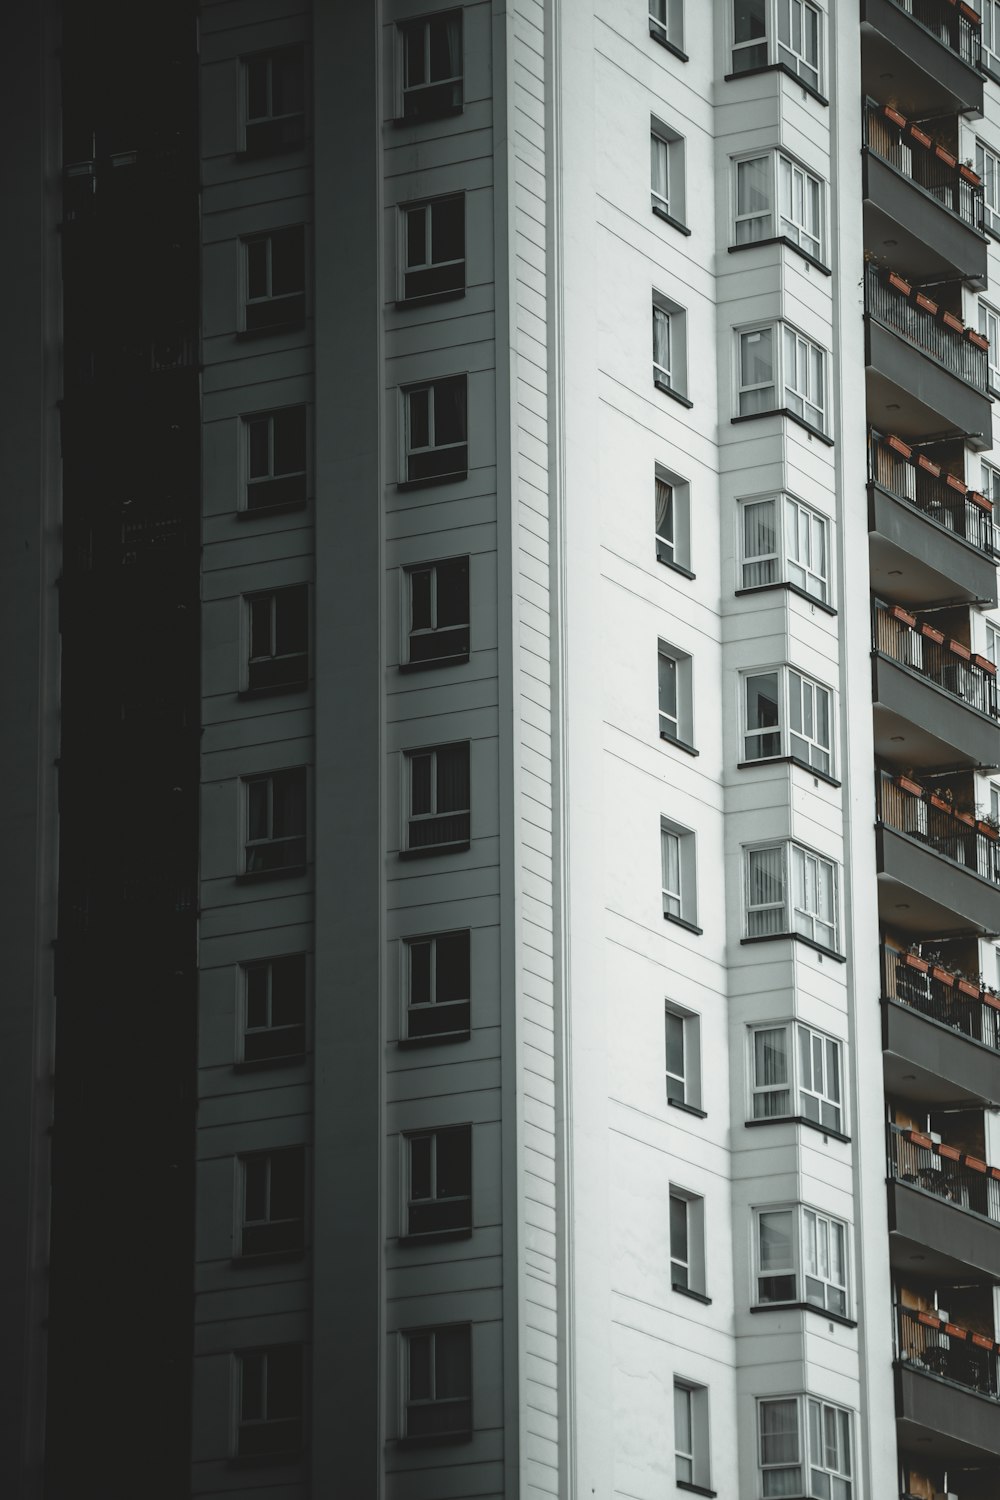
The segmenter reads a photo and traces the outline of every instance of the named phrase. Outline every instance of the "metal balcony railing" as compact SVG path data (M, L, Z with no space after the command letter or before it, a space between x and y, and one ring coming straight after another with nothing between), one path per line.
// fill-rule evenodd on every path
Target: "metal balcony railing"
M980 664L980 659L968 655L968 648L944 638L943 633L927 625L918 628L904 610L875 602L873 608L873 650L924 677L957 700L985 715L996 718L998 713L995 670L990 663Z
M995 1400L1000 1400L996 1343L992 1338L942 1320L932 1313L916 1311L896 1305L897 1356L901 1362L964 1387Z
M995 543L992 504L981 493L969 489L964 482L942 471L940 467L899 439L871 431L869 445L869 476L872 482L896 498L916 508L932 520L961 537L989 557L993 556Z
M901 278L869 263L865 273L865 313L876 321L900 336L921 352L933 359L951 373L985 395L988 391L988 346L974 331L952 326L937 315L936 305L920 293L911 298L913 289Z
M981 22L969 5L956 4L954 0L892 0L898 7L909 15L933 35L947 48L973 67L979 67L981 53Z
M977 175L942 148L935 145L919 126L907 121L896 110L868 98L864 105L863 130L865 146L898 172L933 197L941 206L977 230L983 229L983 187Z
M921 957L882 943L883 997L904 1005L982 1045L1000 1053L1000 1000L996 995Z
M929 1193L957 1208L1000 1223L1000 1170L969 1154L914 1130L890 1124L888 1128L888 1174L891 1179Z
M885 771L879 771L876 785L878 821L883 825L917 840L942 858L996 884L1000 884L1000 842L981 829L973 819L971 825L934 792L913 791Z

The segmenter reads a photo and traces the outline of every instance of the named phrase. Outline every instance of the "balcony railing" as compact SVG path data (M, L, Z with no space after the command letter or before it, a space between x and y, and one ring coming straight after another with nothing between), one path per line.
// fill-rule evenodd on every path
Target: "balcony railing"
M872 482L898 499L916 508L931 519L965 540L989 557L994 555L995 544L992 503L978 491L972 490L956 476L948 474L937 464L895 436L887 436L871 431L869 446L869 476Z
M1000 1053L1000 999L995 993L920 956L882 943L883 997L904 1005L986 1047Z
M977 230L983 229L983 189L980 178L968 167L960 164L950 152L933 142L931 138L917 123L909 121L896 109L869 99L865 101L863 121L864 144L885 162L932 197L944 208Z
M867 264L865 276L865 311L873 319L900 336L921 352L929 356L955 376L986 395L988 391L988 342L974 330L966 328L954 315L942 312L937 304L898 275Z
M901 1362L996 1400L1000 1400L997 1348L994 1339L940 1319L934 1314L896 1306L897 1355Z
M971 654L963 644L946 638L942 632L927 624L918 627L915 618L897 606L887 606L876 601L873 608L873 647L876 652L923 676L957 700L985 715L997 718L996 668L984 658Z
M981 54L980 18L970 6L950 0L894 0L895 4L934 35L942 44L972 66L978 68Z
M891 1179L925 1191L960 1209L1000 1223L1000 1170L969 1154L914 1130L890 1124L888 1132L888 1171Z
M1000 843L986 824L979 823L969 814L957 812L935 791L926 791L906 777L895 777L881 770L877 779L877 817L881 824L918 841L943 858L993 883L1000 884Z

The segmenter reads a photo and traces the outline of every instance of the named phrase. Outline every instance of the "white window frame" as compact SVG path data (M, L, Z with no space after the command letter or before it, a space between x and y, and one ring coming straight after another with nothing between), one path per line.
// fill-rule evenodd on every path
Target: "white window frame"
M980 15L982 23L981 30L981 53L983 65L1000 78L1000 0L970 0L970 4Z
M460 192L443 194L402 203L398 207L397 299L409 305L419 303L433 297L457 297L465 293L467 256L466 193ZM459 200L462 205L463 239L461 256L439 261L433 260L433 217L436 206ZM411 274L434 270L442 270L448 267L461 267L461 282L453 287L407 296L406 277ZM408 262L409 246L409 216L420 212L424 213L424 261L412 265Z
M706 1289L706 1247L705 1202L703 1197L675 1184L670 1182L668 1201L670 1276L672 1289L692 1293L704 1298Z
M464 1322L406 1329L400 1331L400 1430L401 1437L423 1437L429 1442L467 1435L473 1432L475 1419L473 1401L474 1375L474 1345L472 1323ZM435 1390L438 1374L436 1363L436 1341L439 1334L452 1332L464 1329L468 1355L468 1388L465 1395L454 1397L438 1397ZM410 1433L408 1414L411 1407L427 1407L468 1406L468 1423L427 1433ZM410 1379L411 1371L410 1352L412 1339L426 1337L431 1339L430 1377L432 1390L429 1398L410 1398Z
M825 244L825 184L821 178L785 152L772 148L732 158L733 208L733 245L749 245L782 237L813 260L821 263ZM764 162L768 199L766 207L740 210L740 185L741 169ZM816 208L815 223L805 211L795 212L798 199L804 210L810 194L814 194Z
M661 872L663 917L691 927L697 926L697 865L695 832L661 816ZM672 850L676 850L676 861L673 856Z
M649 34L656 40L678 52L683 51L683 0L649 0L648 8Z
M827 605L832 603L832 580L830 574L831 520L786 491L773 494L745 497L738 501L739 528L740 586L743 590L786 584ZM772 531L774 542L772 550L748 555L748 545L752 508L772 506L770 520L764 512L763 527Z
M847 1318L851 1305L849 1278L849 1226L843 1221L802 1203L782 1203L757 1207L753 1211L755 1276L752 1294L753 1305L765 1307L806 1304L822 1312ZM764 1267L761 1228L764 1217L778 1214L789 1215L790 1264ZM765 1280L793 1279L792 1295L787 1297L763 1295L762 1285ZM835 1247L839 1239L840 1278L835 1268L838 1255Z
M747 939L798 936L820 946L824 951L839 952L839 868L836 862L793 840L774 840L744 845L744 899L746 915L746 935ZM753 900L755 872L768 872L767 879L780 879L781 896L769 901ZM829 891L832 909L829 921L824 915L819 881L821 871L829 872ZM783 925L780 930L773 927L774 917L763 915L769 912L779 916ZM755 857L781 854L779 859Z
M274 955L265 959L244 961L240 966L240 997L237 1057L240 1062L302 1057L306 1049L307 971L305 954ZM273 1018L273 996L275 967L283 964L295 966L296 988L296 1004L301 997L301 1019L275 1024ZM251 977L263 973L263 999L267 1019L263 1026L255 1026L250 1024L250 993ZM247 1055L247 1040L257 1037L271 1041L275 1047L274 1052L265 1048L252 1058ZM282 1038L287 1033L292 1040L285 1051L281 1049Z
M401 1138L403 1169L400 1175L403 1192L401 1227L401 1238L421 1240L467 1237L471 1235L473 1226L473 1134L471 1123L459 1123L403 1132ZM437 1195L439 1139L443 1133L462 1131L467 1138L469 1167L467 1191L459 1194ZM431 1205L448 1205L467 1206L467 1217L462 1224L449 1227L432 1227L422 1230L414 1229L411 1224L411 1211ZM416 1141L429 1140L431 1194L427 1197L416 1197L413 1179L413 1146Z
M469 1034L471 1023L471 929L456 930L412 935L402 940L403 974L401 984L403 999L402 1036L409 1041L419 1040L429 1044L461 1039ZM438 945L440 941L464 937L466 974L468 995L452 1000L438 1000ZM426 945L428 949L428 1002L414 1002L413 973L414 949ZM414 1025L414 1017L427 1015L445 1021L454 1018L456 1024L424 1032Z
M984 653L989 661L1000 668L1000 624L989 621L985 621L985 648Z
M741 705L743 738L741 764L746 765L778 759L791 759L805 768L832 777L835 770L835 707L833 690L786 663L747 670L741 676ZM777 677L778 723L773 727L753 728L749 722L749 687L752 680L769 676ZM774 754L751 754L752 743L771 736L778 739L778 747ZM828 738L825 742L820 738L819 726L824 700L826 714ZM811 730L807 721L811 711Z
M770 320L736 330L735 360L736 392L736 414L742 418L785 412L796 417L812 430L827 435L828 352L785 320ZM744 356L766 334L770 342L770 379L744 380ZM757 405L758 396L766 403L768 391L772 392L771 404Z
M1000 237L1000 156L983 141L977 138L975 142L975 153L974 157L975 169L983 183L983 218L984 228L996 236Z
M241 1458L265 1454L286 1453L290 1455L301 1450L305 1411L304 1371L301 1345L287 1344L234 1350L232 1383L235 1427L233 1449L234 1455ZM268 1417L270 1390L270 1363L274 1354L284 1354L293 1349L297 1352L300 1372L299 1377L300 1407L298 1414L290 1418ZM262 1446L255 1443L242 1447L241 1438L244 1431L264 1431L288 1426L297 1423L299 1440L293 1448ZM247 1361L259 1358L262 1362L260 1374L261 1384L259 1395L263 1416L256 1418L243 1418L243 1411L247 1374Z
M687 574L691 574L690 523L690 487L688 482L662 464L656 463L654 467L654 525L657 561ZM661 510L669 517L669 527L661 521Z
M398 119L409 124L418 124L445 115L461 113L464 107L464 70L465 38L464 15L461 7L451 6L424 15L398 20L396 28L397 65L396 69L398 100ZM428 77L424 83L408 85L406 79L406 31L421 25L424 29L423 45L425 70L429 75L430 45L430 26L450 17L457 19L458 33L459 71L445 78L432 79ZM407 100L431 89L442 89L460 84L460 102L443 110L435 109L425 115L417 111L407 117L406 110Z
M650 116L651 179L650 184L651 208L654 213L675 225L684 227L686 222L684 139L675 129L656 116ZM662 192L656 184L662 180Z
M309 410L305 403L293 403L287 407L244 413L240 419L243 425L243 442L242 446L244 477L240 489L239 508L248 511L266 510L272 507L300 505L305 503L309 460ZM302 412L303 444L302 467L277 473L275 469L275 422L294 412ZM251 471L252 425L266 423L267 443L267 473L254 475ZM299 492L292 497L279 500L267 499L268 488L275 489L282 484ZM252 501L254 489L259 489L263 497L257 504Z
M763 0L765 12L765 36L741 41L736 40L733 5L729 6L729 23L731 31L731 66L733 75L776 67L785 68L800 82L818 92L821 88L824 70L824 11L812 0ZM795 47L794 24L796 12L803 20L808 12L816 18L816 55L814 61L802 46ZM760 56L753 58L744 69L739 66L741 54L761 53L767 60L762 62Z
M402 593L401 608L401 640L400 663L406 667L430 668L456 664L469 659L471 646L471 557L467 554L461 554L454 557L442 558L405 565L401 570ZM438 587L439 569L465 563L466 589L465 621L445 626L438 624ZM458 649L445 654L414 658L412 648L416 638L431 639L454 635L465 630L465 647ZM431 625L423 627L413 627L413 585L414 575L429 573L429 602Z
M304 136L306 101L306 82L305 49L301 42L240 55L240 150L247 150L247 132L260 125L276 125L286 121L301 120ZM273 76L275 60L282 54L297 54L301 73L302 108L277 114L273 110L274 81ZM250 116L250 67L261 63L266 67L266 89L268 108L266 114ZM282 146L274 145L273 150L287 149ZM301 144L301 137L294 145Z
M981 335L989 341L989 347L987 355L989 389L993 392L1000 392L1000 312L981 297L978 300L978 328Z
M662 740L693 749L692 657L661 638L657 644L659 735ZM671 685L673 696L672 712L670 701Z
M685 310L676 302L654 289L652 295L652 327L653 383L658 388L687 402L686 317Z
M853 1412L807 1394L788 1394L756 1399L757 1460L764 1500L791 1494L830 1495L834 1493L846 1500L853 1500L855 1492L852 1469L853 1455ZM796 1416L794 1458L785 1458L777 1462L766 1462L762 1409L779 1403L794 1403ZM835 1441L831 1447L824 1432L829 1433L832 1424ZM768 1474L777 1475L777 1484L769 1483ZM835 1493L832 1486L834 1481L840 1481ZM821 1435L819 1443L816 1438L817 1427Z
M700 1016L667 999L664 1006L665 1036L664 1040L665 1090L668 1103L700 1111L702 1100L701 1071L701 1031Z
M469 439L468 380L467 374L460 372L455 375L442 376L437 379L414 383L401 388L401 465L402 483L411 485L440 483L464 478L468 475ZM456 379L465 381L465 432L463 437L451 442L438 444L435 440L435 414L439 386ZM411 420L411 399L422 392L428 392L428 441L426 445L414 446L410 440ZM449 452L455 454L456 467L432 474L410 476L410 459L418 459L429 454L445 454Z
M673 1382L673 1423L675 1466L675 1481L680 1485L706 1491L711 1485L709 1402L709 1388L675 1375Z
M847 1108L844 1087L845 1067L844 1044L839 1040L801 1021L781 1020L749 1027L749 1082L750 1118L755 1120L804 1119L824 1130L846 1135ZM757 1036L783 1033L784 1079L757 1081ZM822 1086L817 1089L815 1059L817 1050L822 1054ZM809 1054L808 1074L803 1064L803 1053ZM830 1090L836 1073L836 1094ZM782 1096L786 1096L787 1107L781 1108ZM771 1108L770 1100L776 1100L777 1108Z
M405 775L404 812L404 850L431 853L467 843L471 840L471 743L467 741L455 741L444 744L409 749L403 752ZM468 774L468 807L438 809L438 756L441 751L453 749L463 745L466 751ZM467 819L467 832L465 837L439 844L411 844L410 835L414 825L446 817L462 817ZM430 810L420 813L413 813L413 761L422 756L430 756Z

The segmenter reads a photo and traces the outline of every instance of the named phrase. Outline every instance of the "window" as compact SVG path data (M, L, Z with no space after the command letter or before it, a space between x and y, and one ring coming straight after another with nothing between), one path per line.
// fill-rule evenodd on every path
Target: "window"
M678 1484L687 1488L707 1489L710 1484L708 1406L708 1389L676 1378L673 1383L674 1419L675 1478Z
M306 863L306 773L304 768L294 768L245 779L247 818L247 835L245 849L245 870L248 875L301 869Z
M400 210L402 225L402 270L401 300L410 301L465 292L465 201L462 193L421 203L403 205Z
M759 1400L757 1406L762 1493L765 1498L806 1495L821 1497L825 1500L852 1500L850 1412L808 1396L794 1396L777 1399Z
M469 746L468 742L406 752L409 788L409 803L406 846L407 852L437 852L467 845L470 839L470 787Z
M734 41L731 70L737 74L772 66L783 66L803 82L818 90L820 81L820 54L821 16L818 7L807 0L733 0Z
M665 917L693 927L697 920L695 841L694 833L666 819L661 819L661 852L663 912Z
M403 120L417 122L461 111L463 104L463 67L462 14L458 9L403 23L398 26Z
M674 1290L691 1291L703 1297L705 1290L705 1256L704 1199L671 1185L669 1195L671 1285Z
M249 237L242 241L245 277L244 327L247 332L268 331L302 324L305 314L305 251L304 228L300 225Z
M988 621L985 626L986 645L985 654L988 660L996 666L1000 666L1000 627Z
M757 1305L805 1302L824 1311L846 1316L848 1304L846 1258L847 1228L844 1223L804 1206L756 1210L757 1276L755 1294Z
M651 152L651 205L655 214L682 226L685 220L684 141L674 130L656 117L652 117L650 142Z
M304 82L303 51L300 46L247 56L242 60L244 125L243 146L247 154L262 155L295 147L302 142L304 134Z
M687 573L690 569L689 485L662 465L656 464L654 481L656 554L659 561Z
M982 142L977 139L975 147L975 170L982 180L984 193L984 227L1000 237L1000 158Z
M741 502L741 586L745 589L767 586L780 582L791 584L813 598L828 604L830 595L828 572L828 520L791 496L776 496L764 499Z
M283 1454L294 1455L301 1450L303 1421L303 1372L302 1352L300 1346L285 1346L242 1352L236 1356L238 1392L237 1456L241 1458Z
M747 910L747 937L754 938L796 934L835 952L838 938L836 866L832 862L795 843L782 842L746 848Z
M825 351L787 324L781 323L743 331L739 334L739 416L752 416L785 409L819 432L825 431Z
M665 1005L665 1054L666 1094L668 1102L696 1109L701 1106L700 1023L698 1016L668 1001Z
M405 417L405 481L412 484L445 479L453 480L466 477L468 465L467 430L467 382L465 374L406 389L404 393Z
M246 438L246 471L245 504L247 511L303 503L306 499L306 406L294 406L271 412L257 413L243 418Z
M470 1233L472 1228L472 1133L469 1124L411 1134L404 1137L407 1179L405 1236L413 1236Z
M303 1148L297 1147L271 1152L244 1156L239 1159L242 1179L242 1203L240 1257L280 1254L300 1254L304 1246L305 1159Z
M404 1362L404 1437L430 1439L468 1435L472 1430L471 1368L471 1326L466 1324L411 1331L403 1334Z
M305 685L308 677L308 587L303 584L264 593L245 596L249 627L248 690L261 691L274 688Z
M760 155L736 161L735 243L739 246L782 236L814 258L820 259L822 247L822 186L819 179L781 152L769 151Z
M745 713L744 762L788 756L827 775L832 774L832 693L788 666L764 672L747 674L744 679L744 709Z
M661 641L658 645L658 677L659 731L661 739L672 741L690 748L693 735L692 720L692 680L690 656Z
M297 954L244 964L242 968L243 990L243 1018L242 1061L257 1062L300 1056L305 1050L306 967L304 954Z
M991 391L1000 393L1000 314L979 298L979 331L989 342L989 350L987 354L988 370L988 383Z
M454 1040L469 1034L471 1002L470 931L464 931L409 939L405 941L407 1010L406 1033L407 1039Z
M843 1108L841 1094L841 1043L801 1023L787 1024L758 1028L752 1031L752 1119L767 1119L800 1117L831 1130L843 1132Z
M983 65L994 74L1000 74L1000 0L971 0L974 9L978 11L982 19L981 36L981 57Z
M652 307L653 369L654 384L661 389L686 401L686 383L685 315L679 305L654 291Z
M674 50L680 50L683 46L683 0L649 0L649 33L651 37Z
M406 590L406 638L404 650L404 665L412 667L459 663L468 660L470 648L469 599L469 557L460 557L432 563L418 564L404 570Z

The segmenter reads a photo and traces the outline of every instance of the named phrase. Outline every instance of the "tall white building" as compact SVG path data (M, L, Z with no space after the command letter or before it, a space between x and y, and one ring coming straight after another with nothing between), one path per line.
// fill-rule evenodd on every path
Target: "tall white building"
M10 383L6 586L24 646L13 669L22 713L6 754L16 875L5 1081L14 1154L9 1290L22 1326L2 1359L13 1495L67 1500L117 1424L124 1459L106 1481L109 1500L142 1493L415 1500L653 1500L690 1493L740 1500L991 1500L1000 1490L1000 752L993 392L1000 393L1000 2L901 0L486 0L428 10L428 0L203 0L199 10L151 4L144 77L120 35L128 8L103 0L87 23L52 3L9 23L18 128L45 187L8 262L30 287L13 321L14 349L32 384ZM99 692L91 663L109 630L126 643ZM94 480L102 455L122 451L107 492ZM80 1240L82 1215L106 1226L104 1241Z

